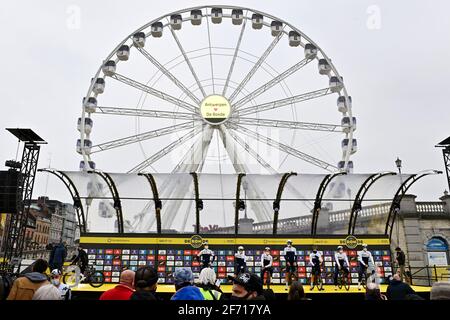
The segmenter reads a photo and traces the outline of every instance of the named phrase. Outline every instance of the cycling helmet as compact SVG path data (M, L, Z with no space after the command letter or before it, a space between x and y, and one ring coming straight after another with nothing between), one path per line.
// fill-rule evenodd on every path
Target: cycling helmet
M239 246L238 249L239 250L244 250L244 247L243 246Z
M365 243L363 243L362 246L363 248L367 248L367 244Z
M343 246L338 246L337 249L339 250L343 249Z
M61 275L61 271L58 269L54 269L51 271L51 275L54 276Z
M265 247L265 251L270 251L270 247Z
M287 240L287 244L292 244L292 240Z

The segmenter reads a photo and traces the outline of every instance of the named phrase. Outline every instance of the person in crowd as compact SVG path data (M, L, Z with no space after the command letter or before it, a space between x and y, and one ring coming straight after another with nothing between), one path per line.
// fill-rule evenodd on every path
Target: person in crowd
M294 281L290 286L288 294L287 300L312 300L306 297L303 286L299 281Z
M61 241L60 243L53 247L51 251L50 256L49 263L50 269L57 269L61 271L62 273L62 268L67 255L67 251L63 243Z
M267 289L263 289L263 294L262 294L265 299L263 299L269 301L272 300L276 300L276 296L273 290L269 288Z
M46 284L37 289L32 298L32 300L62 300L61 292L60 291L57 287L52 284Z
M136 271L134 280L135 292L131 295L130 300L157 300L155 293L156 293L158 280L158 275L156 269L152 267L146 266L140 268Z
M404 281L405 269L405 254L400 247L396 247L395 252L396 250L396 256L395 260L398 266L398 271L400 275L401 281Z
M297 254L295 247L292 246L292 242L291 240L287 240L287 244L283 251L282 250L282 255L284 256L286 263L286 268L285 270L286 274L285 276L286 286L285 290L288 290L288 286L291 284L292 280L292 276L294 276L297 281L297 256L296 258Z
M358 252L358 260L359 264L358 271L358 290L361 290L361 285L363 276L366 277L367 275L367 270L369 266L369 262L370 263L374 266L374 262L373 257L370 251L368 251L367 244L362 244L362 246L363 250Z
M44 285L49 284L47 276L45 273L48 267L48 262L42 259L37 259L34 263L32 267L32 272L28 273L21 277L17 278L14 282L10 292L6 300L32 300L33 296L37 289Z
M338 246L334 256L335 263L334 276L334 280L335 290L339 289L338 288L338 279L339 273L342 269L345 277L348 277L349 271L349 266L350 266L347 255L344 251L342 246Z
M210 268L212 265L215 259L215 256L213 251L209 249L209 245L207 241L205 241L203 250L202 250L198 253L197 258L201 263L201 270L205 268Z
M68 285L65 284L61 282L61 271L58 269L53 269L50 276L51 280L51 283L60 291L61 299L62 300L71 300L71 290Z
M204 268L199 275L199 282L197 286L199 287L202 294L205 300L220 300L222 293L221 289L216 285L216 274L212 268Z
M272 273L273 275L273 258L271 254L270 253L270 248L266 247L263 254L261 256L261 279L264 283L264 275L267 274L266 284L268 289L270 288Z
M235 253L235 276L236 276L241 273L245 273L246 271L246 264L247 258L245 254L244 248L243 246L239 246L238 249L238 251L239 252Z
M194 277L191 269L186 267L176 268L173 275L176 292L172 297L171 300L205 300L203 295L198 287L194 286Z
M119 284L113 288L106 291L100 296L99 300L129 300L131 296L134 292L134 284L135 272L131 270L123 270L120 275Z
M367 282L366 289L365 300L376 300L374 301L388 300L388 299L385 295L381 294L380 288L378 284L376 283L369 282L368 284Z
M84 273L88 265L89 260L86 251L80 246L79 245L77 249L77 253L72 259L71 264L74 265L78 265L80 269L81 274L85 274Z
M239 275L231 279L233 283L232 294L230 300L265 300L263 293L263 285L260 277L255 274L251 273L242 273Z
M450 300L450 282L435 282L432 287L430 294L430 300Z
M401 281L401 277L400 277L399 273L398 273L393 276L393 277L387 289L386 294L389 300L405 300L406 295L411 294L415 294L415 291L407 284Z
M320 289L318 290L323 290L323 280L321 279L321 275L322 271L321 266L323 262L322 254L319 252L316 246L314 246L312 251L309 256L309 263L311 267L311 275L310 286L310 290L313 290L315 282L316 283L320 283Z

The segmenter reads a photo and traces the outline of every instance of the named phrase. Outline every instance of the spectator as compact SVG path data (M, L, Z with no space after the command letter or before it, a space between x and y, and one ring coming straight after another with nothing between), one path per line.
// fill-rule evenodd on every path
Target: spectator
M41 286L34 294L31 300L62 300L61 294L59 289L52 284L48 284Z
M266 301L267 300L276 300L276 296L273 290L271 289L263 289L263 295Z
M61 241L59 244L54 247L53 248L50 254L49 265L52 270L55 269L62 271L62 269L67 253L66 249L63 243Z
M156 300L155 293L157 288L158 276L157 271L152 267L145 266L147 267L142 267L137 270L135 274L134 285L136 291L131 295L130 300Z
M430 300L450 300L450 283L448 282L437 282L433 284L430 295Z
M303 286L302 285L299 281L293 281L289 289L288 296L287 300L312 300L307 298L306 297Z
M84 273L89 261L87 253L85 252L81 246L78 246L77 250L77 254L73 256L71 260L72 260L71 264L74 265L79 265L81 274L85 274Z
M134 291L133 285L135 276L135 272L131 270L124 270L120 275L119 284L113 288L106 291L100 296L99 300L129 300Z
M190 268L176 268L176 269L173 275L176 292L172 297L171 300L205 300L199 288L193 285L194 281L194 277L192 272Z
M372 282L368 282L367 285L366 291L365 300L374 300L376 301L387 300L387 298L385 295L381 294L380 288L378 284Z
M233 281L232 294L230 300L265 300L263 293L263 285L260 277L255 274L247 273L242 273L236 277L231 279Z
M401 277L398 273L393 276L393 277L387 289L386 293L389 300L405 300L406 295L411 294L415 294L415 291L407 284L401 281Z
M398 265L399 270L398 271L400 274L400 280L402 281L404 280L405 268L405 255L401 248L400 247L396 247L395 252L396 250L396 261Z
M17 278L14 282L10 292L8 296L7 300L32 300L34 294L37 289L44 285L49 284L48 278L45 274L48 267L48 262L42 259L37 259L34 263L32 267L32 272L28 273L21 277Z
M61 299L62 300L71 300L71 290L67 284L61 283L61 274L60 270L57 269L53 269L51 273L51 283L60 291Z
M217 287L215 283L216 281L216 275L213 269L211 268L205 268L200 272L199 279L200 283L198 285L203 296L205 300L219 300L222 294L222 291Z

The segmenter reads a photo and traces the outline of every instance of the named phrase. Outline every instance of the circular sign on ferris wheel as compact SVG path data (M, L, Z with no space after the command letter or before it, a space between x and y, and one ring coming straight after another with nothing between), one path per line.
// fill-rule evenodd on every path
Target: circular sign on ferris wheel
M204 121L212 125L219 125L224 123L229 117L231 113L231 109L229 101L224 97L220 95L208 95L202 102L200 108L201 114Z

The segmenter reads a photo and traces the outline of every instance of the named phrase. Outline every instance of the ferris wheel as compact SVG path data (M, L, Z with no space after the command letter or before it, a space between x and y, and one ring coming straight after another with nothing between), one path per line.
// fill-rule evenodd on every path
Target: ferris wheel
M77 119L80 137L77 141L77 151L82 157L79 169L87 170L99 167L131 173L154 172L195 172L210 171L221 173L229 169L235 172L269 172L319 170L318 172L353 171L353 163L350 158L357 150L357 140L353 137L357 122L352 112L352 104L342 77L324 51L304 33L286 21L253 9L231 6L202 6L176 11L153 20L126 36L104 60L90 83L87 94L83 99L81 116Z

